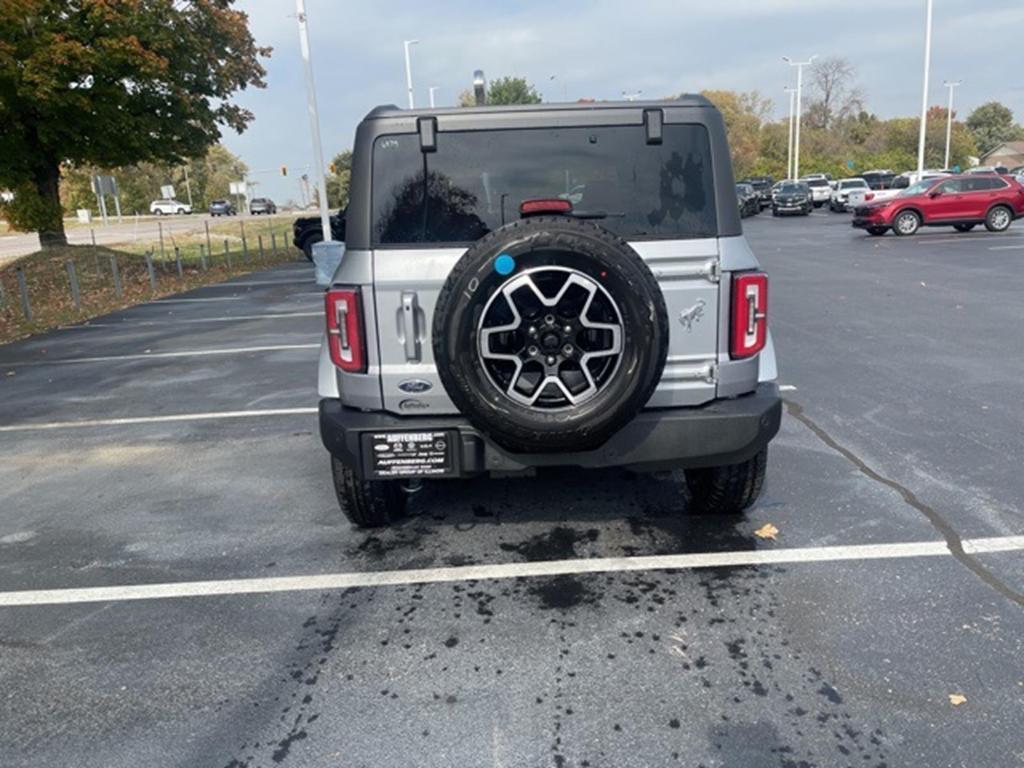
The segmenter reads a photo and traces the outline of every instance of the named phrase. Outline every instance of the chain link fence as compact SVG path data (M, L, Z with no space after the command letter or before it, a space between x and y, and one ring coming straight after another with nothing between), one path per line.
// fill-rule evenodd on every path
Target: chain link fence
M190 217L168 217L168 221L148 219L116 227L76 227L68 232L70 247L49 250L23 257L0 267L0 343L63 325L76 323L117 309L291 261L303 260L305 256L291 245L293 217L186 220Z

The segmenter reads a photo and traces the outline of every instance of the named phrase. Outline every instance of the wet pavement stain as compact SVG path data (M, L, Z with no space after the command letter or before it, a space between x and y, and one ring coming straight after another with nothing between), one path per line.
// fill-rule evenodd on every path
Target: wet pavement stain
M270 760L275 764L281 764L287 760L295 744L309 738L308 728L320 718L320 713L309 711L314 701L314 692L324 668L335 651L344 619L353 610L358 608L361 602L373 601L372 593L360 597L361 588L350 588L339 594L325 594L321 599L321 605L328 615L312 614L301 624L303 634L294 649L297 658L286 665L287 675L278 679L273 689L279 692L270 700L252 701L254 709L269 704L266 708L271 712L277 710L276 721L266 724L271 729L286 728L284 735L268 740L242 742L237 751L245 757L233 757L224 768L253 768L264 763L258 757L260 753L271 749Z
M598 600L598 595L586 586L582 580L569 575L561 575L555 577L535 580L528 590L529 594L538 599L541 608L545 610L557 610L568 611L585 604L596 604Z
M533 536L523 542L515 543L501 542L500 547L503 551L516 553L526 560L531 562L542 561L571 559L579 556L576 544L595 543L601 534L597 529L591 528L583 531L563 525L559 525L544 533Z

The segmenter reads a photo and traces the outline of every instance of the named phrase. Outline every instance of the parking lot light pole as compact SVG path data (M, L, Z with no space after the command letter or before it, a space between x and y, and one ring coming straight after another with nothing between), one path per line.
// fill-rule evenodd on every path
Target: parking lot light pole
M926 0L925 48L921 116L919 134L917 172L917 179L919 180L923 177L925 154L926 128L928 101L929 77L931 47L933 4L933 0Z
M943 171L949 168L950 158L951 136L953 108L954 92L955 87L959 86L963 81L945 81L944 84L949 90L949 95L947 113L947 124L945 148Z
M431 108L435 108L435 93L439 88L435 86L431 86L428 90L429 90L429 105Z
M414 101L412 79L411 67L410 46L418 44L419 40L413 39L404 41L404 48L407 88L409 109L414 109Z
M797 68L796 104L795 121L794 153L792 178L797 179L799 175L800 143L800 135L802 104L802 76L803 68L811 64L818 55L812 55L807 61L795 61L787 57L783 57L784 61Z
M785 87L784 89L789 95L789 117L788 128L787 151L787 179L793 179L792 167L794 130L794 123L795 105L796 89L791 87Z
M301 54L303 59L307 99L307 108L310 125L313 148L315 180L317 184L321 223L324 240L329 241L333 239L328 210L324 166L315 89L311 59L305 0L296 0L297 14L299 29Z

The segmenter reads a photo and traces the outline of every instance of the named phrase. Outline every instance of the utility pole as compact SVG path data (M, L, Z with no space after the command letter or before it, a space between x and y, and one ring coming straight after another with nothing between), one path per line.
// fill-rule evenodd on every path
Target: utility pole
M431 108L435 108L435 93L439 88L435 86L431 86L428 90L429 90L429 105Z
M945 81L943 85L949 89L949 94L947 114L947 124L945 150L943 170L949 169L950 159L951 135L953 112L954 88L962 84L962 81L957 81Z
M184 169L184 178L186 186L187 196L189 206L192 207L193 205L193 200L191 190L189 177L188 172L188 167L187 165L183 167Z
M791 87L785 87L784 89L789 95L789 117L788 128L787 151L787 179L793 179L793 174L792 162L793 156L794 123L795 105L796 89Z
M414 102L411 67L410 46L418 44L419 40L404 40L404 48L407 88L409 109L414 109Z
M328 212L325 175L317 106L309 40L305 0L296 0L301 53L303 59L307 99L307 107L313 147L315 180L317 184L322 230L325 242L333 239Z
M788 57L783 57L784 61L797 68L797 75L795 125L794 150L794 157L792 178L799 179L800 141L801 113L802 113L802 76L803 68L811 64L818 55L813 55L806 61L794 61Z
M923 175L924 165L928 100L929 78L931 46L933 6L933 0L926 0L926 13L925 46L921 117L919 135L917 172L919 181Z

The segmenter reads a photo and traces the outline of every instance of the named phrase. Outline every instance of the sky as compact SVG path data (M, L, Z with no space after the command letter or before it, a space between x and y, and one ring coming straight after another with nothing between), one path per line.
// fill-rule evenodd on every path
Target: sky
M757 90L774 100L776 116L788 114L788 98L782 88L795 84L795 72L781 57L842 56L853 62L870 111L884 118L920 114L924 50L925 0L703 0L562 0L503 2L480 0L388 1L306 0L325 161L351 144L357 122L377 104L407 104L403 40L419 39L411 51L415 105L428 104L428 88L435 85L438 106L454 105L459 93L470 86L474 69L483 69L488 79L511 75L527 77L547 100L618 99L624 90L655 98L708 89ZM235 101L253 112L256 119L242 135L226 132L222 142L246 162L260 193L282 202L300 199L298 177L312 166L312 151L294 0L238 0L237 7L248 14L255 41L275 49L265 64L267 88L241 91ZM942 80L961 80L954 109L961 115L990 100L1002 101L1024 122L1021 31L1024 27L1024 2L1017 0L935 0L929 104L946 104L947 93Z

